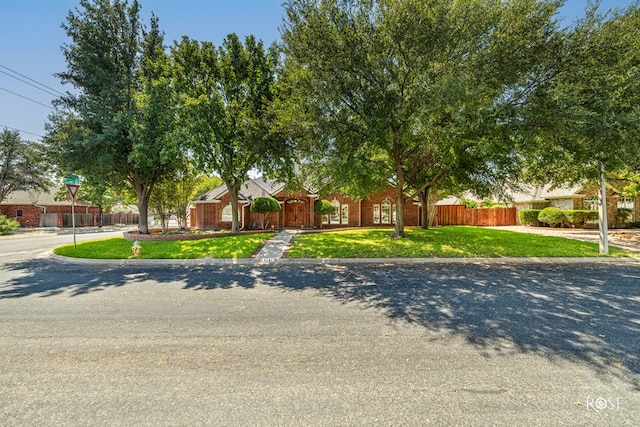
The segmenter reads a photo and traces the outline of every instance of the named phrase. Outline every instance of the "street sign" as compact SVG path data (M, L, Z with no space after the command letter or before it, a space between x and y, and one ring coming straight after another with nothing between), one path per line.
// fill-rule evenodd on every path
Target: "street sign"
M68 174L64 176L64 183L67 185L78 185L78 187L80 183L79 176L74 174Z
M80 187L80 185L78 184L69 184L69 183L65 185L68 189L73 199L75 199L77 192Z

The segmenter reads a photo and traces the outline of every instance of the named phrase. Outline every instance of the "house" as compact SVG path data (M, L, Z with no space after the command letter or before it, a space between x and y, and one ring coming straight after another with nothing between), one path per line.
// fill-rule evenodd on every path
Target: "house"
M513 202L517 209L542 209L550 206L565 210L598 210L598 188L594 186L580 186L553 188L549 186L529 186L523 191L513 195ZM607 213L609 227L618 227L628 223L637 223L640 219L640 197L625 197L613 185L607 184Z
M55 196L58 188L52 188L45 192L33 191L16 191L10 194L0 205L0 214L17 220L21 227L58 227L69 226L72 208L70 201L56 201ZM95 226L98 208L82 201L75 200L76 226Z
M363 200L356 200L334 192L323 199L329 200L335 207L334 214L322 216L314 213L315 202L321 198L317 193L308 189L293 191L286 188L285 183L258 177L247 181L241 187L239 193L239 220L241 228L250 229L259 227L260 221L259 216L250 212L250 204L253 198L270 196L278 200L282 208L281 212L269 214L269 221L275 228L308 228L369 227L395 224L395 210L394 187L390 185L387 190ZM198 229L231 229L232 214L229 194L226 186L222 185L211 190L194 201L191 224ZM420 226L420 207L418 203L409 200L405 205L405 226Z

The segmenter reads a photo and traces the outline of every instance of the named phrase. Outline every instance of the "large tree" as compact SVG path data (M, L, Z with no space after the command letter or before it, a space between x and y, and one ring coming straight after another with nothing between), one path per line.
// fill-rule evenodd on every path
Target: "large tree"
M0 134L0 203L6 199L12 192L23 190L45 190L49 184L47 176L47 168L43 156L42 144L35 142L26 141L22 140L18 132L5 129Z
M526 144L531 177L559 184L590 181L599 182L601 203L600 222L602 252L608 252L606 227L605 174L640 171L640 151L638 142L640 138L640 81L638 74L640 63L640 2L635 2L625 10L618 10L603 14L599 12L599 2L595 2L584 18L565 30L562 54L558 58L555 75L532 94L532 107L525 121L529 125L536 142L534 146Z
M140 19L140 7L138 1L116 0L80 0L80 7L70 12L63 26L72 42L62 47L67 63L67 71L58 74L64 83L72 84L75 90L57 100L58 111L50 118L47 139L57 154L61 169L104 181L115 187L127 182L136 192L140 217L140 233L148 233L148 201L156 183L172 171L178 147L172 135L175 104L162 34L159 29L157 18L152 17L149 30L145 29Z
M213 172L221 178L229 191L232 209L232 231L238 231L238 192L241 186L248 178L248 172L253 169L260 169L268 173L278 170L286 170L289 165L288 159L291 154L286 139L278 137L273 130L271 108L275 94L277 56L274 48L265 50L263 43L251 36L247 36L243 44L235 34L230 34L217 49L211 42L200 42L186 38L173 46L172 53L176 75L176 84L183 99L182 124L185 137L198 164L205 172Z
M290 99L299 104L296 115L309 133L307 147L331 169L330 175L347 191L367 189L391 182L395 184L396 223L395 236L404 236L404 206L407 195L425 193L453 170L471 176L477 166L478 153L489 153L497 159L505 158L512 147L497 140L504 113L521 103L533 78L555 28L553 17L560 2L536 0L488 1L460 0L292 0L286 3L286 17L282 36L287 56L289 86L294 94ZM487 161L483 167L488 171L500 170L495 162Z

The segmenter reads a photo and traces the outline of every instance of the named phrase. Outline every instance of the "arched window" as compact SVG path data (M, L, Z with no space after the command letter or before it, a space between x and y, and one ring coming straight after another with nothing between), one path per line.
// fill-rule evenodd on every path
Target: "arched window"
M221 214L221 221L224 222L232 222L232 208L231 204L229 204L223 208Z

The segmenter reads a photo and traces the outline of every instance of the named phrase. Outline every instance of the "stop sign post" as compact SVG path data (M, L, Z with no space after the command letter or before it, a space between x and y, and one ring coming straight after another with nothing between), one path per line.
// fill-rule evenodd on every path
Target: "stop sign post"
M80 187L80 183L78 175L65 175L64 180L66 186L72 197L72 223L74 246L74 250L76 247L76 242L75 219L75 199L78 191Z

